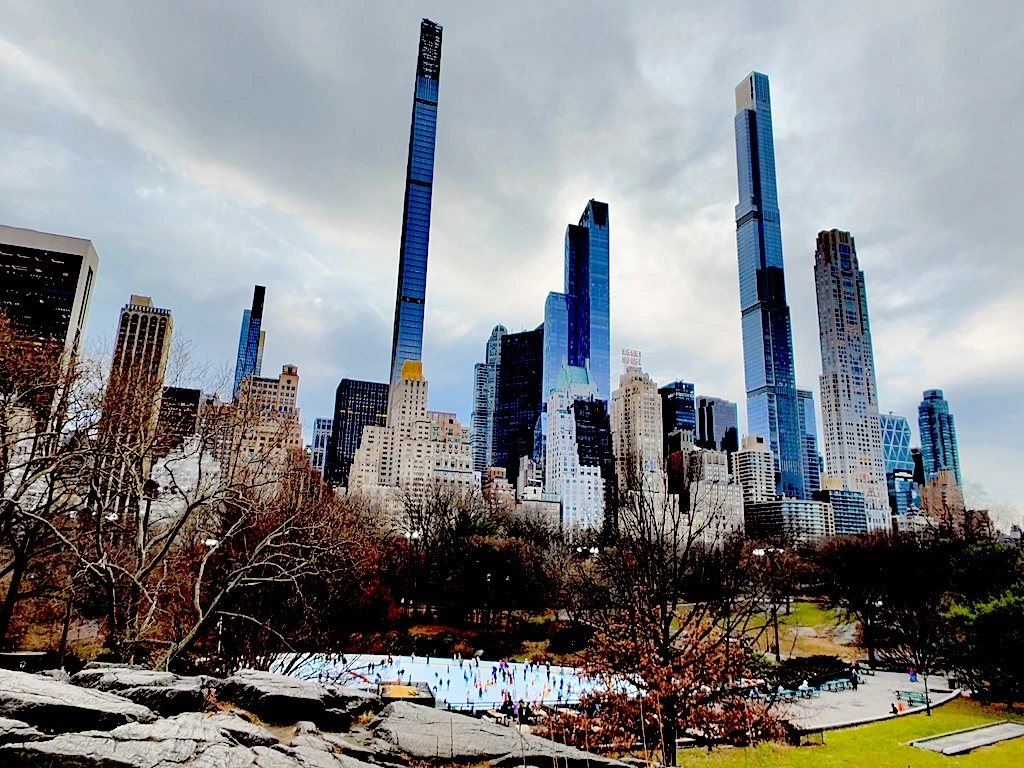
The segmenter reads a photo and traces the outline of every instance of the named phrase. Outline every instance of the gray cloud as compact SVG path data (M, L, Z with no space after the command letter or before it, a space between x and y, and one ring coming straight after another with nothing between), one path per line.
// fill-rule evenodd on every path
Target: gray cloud
M957 416L965 475L982 483L994 499L1024 504L1015 480L1024 410L1014 405L1024 365L1016 324L1024 294L1024 264L1015 225L1024 160L1017 135L1024 103L1017 63L1024 36L1024 14L1012 4L903 3L787 4L719 3L698 7L665 1L643 4L534 2L500 7L469 1L391 4L280 3L32 3L8 11L0 38L0 160L0 221L93 238L103 260L89 334L107 333L129 293L148 293L175 312L176 332L195 340L198 355L219 362L233 359L239 319L256 281L268 284L266 371L290 361L300 365L304 419L328 414L340 376L383 378L387 370L418 20L425 14L445 25L425 360L434 406L468 417L472 369L495 322L520 330L540 323L545 293L562 285L562 232L591 196L610 202L613 228L613 346L640 347L652 376L696 380L699 389L741 400L743 391L732 207L736 201L732 88L752 68L771 75L781 207L800 386L816 388L820 367L812 269L815 232L835 226L853 231L867 276L882 405L913 418L922 388L943 387Z

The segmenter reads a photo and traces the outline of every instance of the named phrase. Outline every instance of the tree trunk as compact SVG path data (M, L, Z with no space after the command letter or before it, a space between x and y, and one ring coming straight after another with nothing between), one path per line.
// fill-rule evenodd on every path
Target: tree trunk
M20 587L28 565L28 560L16 553L7 592L3 602L0 606L0 647L10 650L8 636L15 606L20 596Z
M677 734L677 715L675 703L671 698L662 701L661 726L662 748L665 766L677 766L676 746Z

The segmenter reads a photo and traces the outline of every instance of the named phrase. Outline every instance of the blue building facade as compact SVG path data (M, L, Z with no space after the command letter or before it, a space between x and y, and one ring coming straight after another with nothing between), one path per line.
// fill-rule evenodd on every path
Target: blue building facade
M244 310L242 320L237 353L232 396L233 400L237 398L243 380L249 377L261 375L263 340L261 333L262 317L265 299L265 286L255 285L251 309Z
M590 199L577 225L567 226L565 241L565 287L567 318L567 357L569 365L587 368L600 398L606 402L610 400L610 322L609 215L608 204Z
M880 423L890 507L894 515L904 515L910 507L920 507L920 498L918 486L913 477L915 468L911 445L911 432L909 422L905 417L890 413L880 415Z
M422 348L434 160L442 39L442 26L423 18L421 26L406 182L391 366L391 386L400 379L403 363L422 359Z
M867 508L864 494L858 491L844 490L817 490L811 495L813 500L826 502L832 505L834 515L836 535L859 535L866 534L869 529Z
M546 402L547 397L556 385L562 368L568 364L568 297L565 293L550 292L545 302L544 317L544 342L542 400Z
M802 446L804 492L809 497L820 488L821 457L818 449L815 405L812 390L797 390Z
M962 487L962 481L954 419L950 412L948 403L944 398L942 390L932 389L924 392L918 411L918 419L925 478L932 479L943 469L952 470L955 474L957 485Z
M663 441L667 456L670 446L669 436L677 430L681 430L690 432L689 440L694 441L698 439L695 388L693 383L682 381L674 381L658 389L662 405Z
M737 404L724 398L706 395L697 395L696 400L697 428L695 444L699 447L725 451L730 454L739 450L738 413Z
M739 199L735 210L748 423L748 433L768 438L776 464L777 492L785 497L804 498L802 443L797 399L790 313L786 299L780 218L778 207L769 83L766 75L752 71L737 87L735 126Z

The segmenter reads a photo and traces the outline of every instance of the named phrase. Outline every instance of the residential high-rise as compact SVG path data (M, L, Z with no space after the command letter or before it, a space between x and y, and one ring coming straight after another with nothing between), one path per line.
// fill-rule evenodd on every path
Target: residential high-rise
M85 328L99 261L96 251L89 240L46 233L0 225L0 314L5 314L17 332L41 343L55 343L67 355L75 353Z
M664 492L662 400L655 382L637 366L628 366L619 379L619 387L612 392L610 418L617 477L620 491Z
M797 392L801 430L804 486L805 495L809 498L814 498L813 493L820 489L820 455L818 449L816 420L814 399L811 391L798 389Z
M501 340L500 354L501 364L498 370L493 437L493 465L505 467L508 477L518 477L519 461L522 456L534 456L535 433L543 402L541 397L544 355L544 326L534 330L504 335Z
M561 501L561 527L568 537L599 530L605 525L610 501L615 492L615 463L610 425L606 405L599 397L586 368L577 366L565 366L547 399L548 434L545 446L545 466L544 489Z
M384 383L345 379L339 383L336 392L332 430L325 459L325 480L333 485L348 487L350 470L365 426L385 426L387 418L389 385Z
M247 376L261 376L262 356L266 333L261 329L265 297L265 286L255 285L251 309L244 310L241 325L235 370L232 397L237 399L242 380Z
M693 442L697 436L697 417L695 407L694 383L681 381L674 381L662 387L658 390L661 400L661 410L663 426L663 448L669 453L670 442L669 436L674 432L681 431L689 434L682 442Z
M842 479L826 476L822 481L820 490L815 491L811 498L815 500L829 503L833 508L836 535L859 535L868 533L869 529L868 514L865 497L862 492L845 489Z
M744 505L776 500L776 488L773 458L766 439L760 436L744 436L740 450L731 455L733 472L737 481L742 486Z
M933 389L923 392L923 400L919 406L918 418L922 455L926 480L934 479L942 469L953 471L957 485L962 487L962 480L954 418L950 412L948 402L944 399L942 390Z
M775 461L778 495L803 499L803 455L797 398L790 312L786 299L781 229L777 194L769 83L766 75L752 71L735 89L736 105L735 127L738 174L739 202L735 209L748 424L748 434L766 436Z
M394 327L390 381L393 386L400 379L405 361L422 361L422 350L435 144L441 57L442 27L427 19L423 19L421 25L406 180Z
M737 404L724 398L700 394L696 399L697 431L694 443L699 447L724 451L731 454L739 449L738 418Z
M829 474L840 479L848 490L863 492L871 530L891 530L891 524L878 405L877 389L864 274L859 267L854 239L850 233L833 229L818 233L815 257L815 273L822 365L822 374L820 379L825 456Z
M817 500L783 498L776 500L745 505L744 511L746 535L749 539L774 540L782 538L787 542L808 544L833 537L836 533L835 515L831 504Z
M568 225L565 238L565 284L568 342L567 357L569 365L588 368L599 398L607 402L610 396L610 286L609 213L608 204L591 199L584 210L577 225Z
M733 536L742 536L744 529L744 503L742 487L729 472L729 456L725 451L701 448L690 448L687 453L687 481L689 496L689 514L683 517L691 530L681 533L680 540L687 541L693 538L700 540L707 546L721 547Z
M159 410L156 434L155 456L164 456L181 447L190 436L196 434L202 396L201 390L197 389L174 387L163 387Z
M333 431L333 419L318 417L314 419L310 458L312 468L324 478L326 461L330 439Z
M890 413L880 415L880 420L887 485L891 512L895 515L904 515L911 505L920 506L919 490L913 478L915 466L911 446L911 432L908 420L904 417Z
M497 375L500 364L501 339L508 332L504 326L498 325L493 328L486 347L485 362L474 364L474 396L471 420L473 449L473 469L483 475L493 463L493 436L496 399Z

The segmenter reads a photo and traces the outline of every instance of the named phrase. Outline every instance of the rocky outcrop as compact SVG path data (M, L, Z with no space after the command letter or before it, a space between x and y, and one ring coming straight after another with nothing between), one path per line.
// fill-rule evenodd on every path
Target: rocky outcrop
M111 728L134 722L152 722L157 716L149 709L114 693L82 688L47 677L20 672L0 670L0 715L26 721L47 733L60 733L97 728Z
M197 713L187 713L148 724L137 723L121 726L110 731L91 731L63 734L48 740L0 746L0 765L46 766L61 765L83 768L170 768L212 768L221 766L263 768L366 768L366 764L344 754L314 731L301 733L289 745L281 744L265 730L255 744L253 727L237 717L225 715L209 716Z
M252 670L241 670L217 685L216 692L219 701L231 703L254 714L267 723L294 723L300 720L311 720L320 724L325 719L327 691L325 687L317 683L267 672Z
M183 677L167 672L160 672L129 667L105 667L85 668L71 677L71 682L78 686L110 692L114 692L163 716L171 716L187 712L202 711L206 703L207 695L217 681L205 676Z
M127 667L109 667L105 666L97 668L86 668L78 672L71 677L71 682L78 686L105 691L115 692L127 689L140 687L169 686L178 680L178 676L173 673Z
M45 735L33 727L22 721L0 717L0 745L13 742L22 742L45 738Z
M548 767L556 764L573 768L591 766L625 768L623 763L522 733L511 727L455 713L402 702L392 702L370 726L378 738L395 746L412 757L420 759L439 759L463 763L477 763L487 761L500 766L531 765Z

